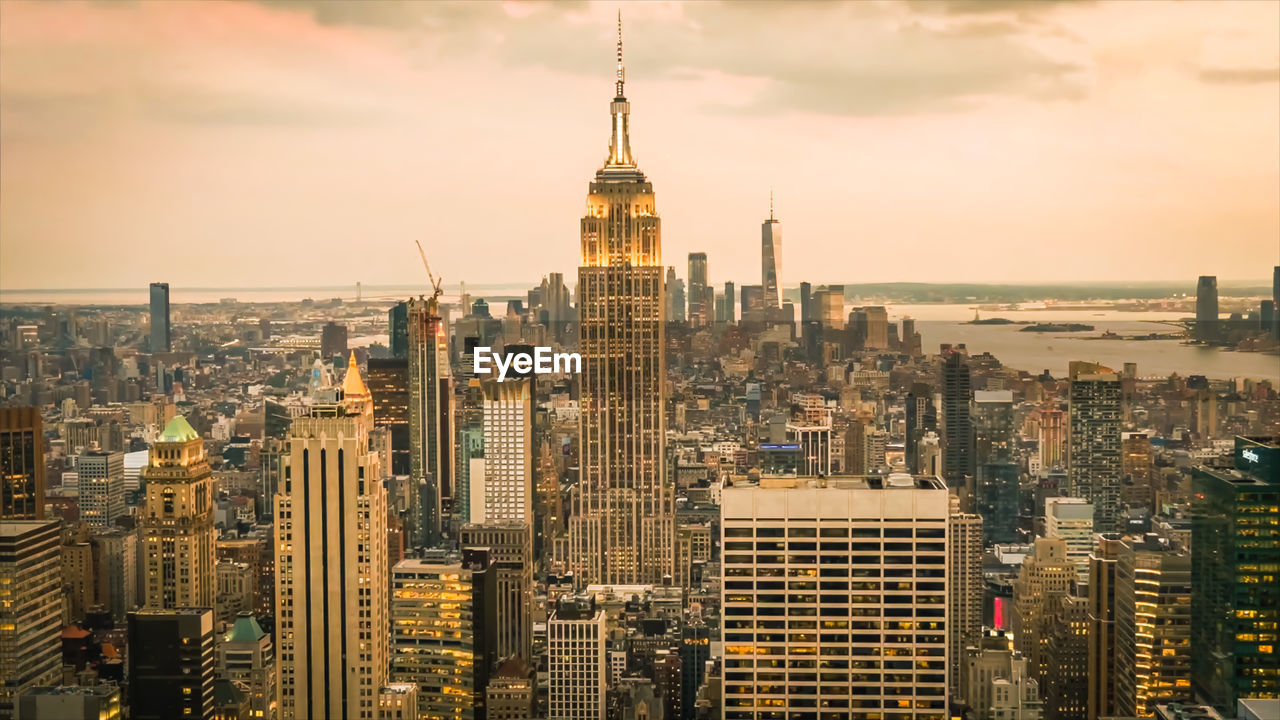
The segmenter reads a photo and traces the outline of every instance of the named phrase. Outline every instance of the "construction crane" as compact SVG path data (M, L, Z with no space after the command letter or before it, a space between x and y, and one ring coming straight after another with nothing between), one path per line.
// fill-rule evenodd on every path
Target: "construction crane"
M420 241L414 238L414 240L426 271L433 288L433 293L431 299L432 306L437 305L439 296L442 294L442 287L443 278L437 279L432 272Z

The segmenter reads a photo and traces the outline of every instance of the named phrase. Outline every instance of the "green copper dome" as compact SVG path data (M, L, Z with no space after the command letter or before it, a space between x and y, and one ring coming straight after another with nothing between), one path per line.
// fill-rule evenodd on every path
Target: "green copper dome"
M182 415L176 415L165 427L160 438L160 442L186 442L199 439L199 435Z

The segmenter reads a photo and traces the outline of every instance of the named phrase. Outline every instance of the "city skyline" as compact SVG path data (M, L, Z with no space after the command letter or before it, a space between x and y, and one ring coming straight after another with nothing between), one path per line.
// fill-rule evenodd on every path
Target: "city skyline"
M824 5L824 23L775 5L626 5L634 99L649 110L633 129L644 152L637 159L663 182L669 259L705 250L713 284L759 276L749 256L772 187L790 239L781 283L893 280L1120 281L1144 266L1153 281L1209 273L1228 278L1249 276L1280 230L1275 97L1280 75L1279 5L1178 5L957 3ZM600 161L598 94L617 4L583 6L268 4L6 5L0 39L0 141L7 200L0 212L0 286L118 287L146 283L160 273L176 286L280 285L279 265L331 284L417 282L409 239L423 238L449 284L471 276L523 281L529 267L570 272L578 169ZM493 170L536 168L543 178L477 226ZM220 247L200 263L168 263L176 247ZM37 262L46 251L77 254L83 265L55 269ZM829 256L855 245L857 265L833 277ZM495 237L520 238L480 261L470 248ZM979 257L956 264L947 254L958 243L979 243ZM358 236L367 251L339 265L328 260ZM860 169L830 184L816 170L834 164ZM738 50L768 42L787 63ZM1045 253L1039 247L1078 248L1082 237L1109 243L1082 251ZM1210 242L1233 244L1231 256L1198 252ZM262 262L245 265L238 256L250 251Z

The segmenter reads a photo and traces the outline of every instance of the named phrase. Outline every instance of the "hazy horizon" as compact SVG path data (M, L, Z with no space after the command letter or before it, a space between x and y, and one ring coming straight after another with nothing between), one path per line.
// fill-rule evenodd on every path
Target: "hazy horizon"
M712 284L759 282L759 223L768 216L771 188L782 224L782 284L900 282L1039 285L1114 282L1194 283L1198 275L1245 279L1280 257L1280 3L955 2L783 4L217 3L0 3L0 288L116 289L167 280L176 288L425 285L413 238L424 241L434 271L448 282L575 272L586 188L607 147L617 10L622 7L633 150L655 187L665 261L685 277L687 252L707 251Z

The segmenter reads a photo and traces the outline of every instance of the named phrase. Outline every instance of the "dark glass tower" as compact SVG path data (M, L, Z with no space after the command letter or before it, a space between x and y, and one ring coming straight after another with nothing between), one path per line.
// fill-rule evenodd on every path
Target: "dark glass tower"
M39 409L34 407L0 408L0 519L8 520L27 519L44 519L45 469L43 450L42 420Z
M402 301L391 307L388 312L389 328L389 349L393 358L404 359L408 357L408 303Z
M1218 336L1218 292L1216 276L1200 276L1197 284L1195 338L1204 341L1216 340Z
M171 352L171 346L169 283L151 283L150 288L150 335L152 352Z
M1280 566L1280 449L1280 437L1236 437L1233 468L1197 467L1193 473L1194 511L1192 529L1192 586L1191 603L1192 685L1197 694L1220 711L1234 712L1239 698L1280 696L1280 656L1276 652L1276 628L1280 618L1280 589L1276 568Z
M971 416L971 386L970 371L963 353L953 352L946 357L943 369L943 439L942 472L948 486L953 488L965 486L965 476L972 476L975 471L973 447L974 438Z

